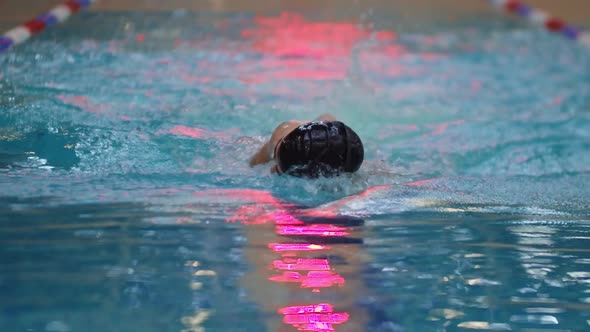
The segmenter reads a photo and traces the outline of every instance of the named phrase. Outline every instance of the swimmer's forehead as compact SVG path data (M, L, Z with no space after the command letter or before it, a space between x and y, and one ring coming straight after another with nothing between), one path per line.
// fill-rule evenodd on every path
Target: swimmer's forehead
M314 120L316 121L311 121L300 125L299 128L299 129L306 130L310 130L312 129L314 125L325 125L329 122L321 120Z
M330 135L338 135L340 130L339 127L334 123L337 121L330 121L317 120L303 124L297 128L298 130L305 131L310 131L314 129L318 129L318 125L320 125L322 130L326 130L326 129L330 131ZM330 126L327 124L331 123L332 125Z

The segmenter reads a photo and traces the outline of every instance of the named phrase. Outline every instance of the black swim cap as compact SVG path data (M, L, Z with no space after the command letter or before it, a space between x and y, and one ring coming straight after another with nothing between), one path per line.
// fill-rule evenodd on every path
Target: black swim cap
M326 122L322 121L315 121L300 126L283 138L277 147L278 164L283 172L297 176L306 176L313 177L338 175L342 172L356 172L360 167L364 158L364 151L362 143L358 135L350 128L341 122L337 121Z

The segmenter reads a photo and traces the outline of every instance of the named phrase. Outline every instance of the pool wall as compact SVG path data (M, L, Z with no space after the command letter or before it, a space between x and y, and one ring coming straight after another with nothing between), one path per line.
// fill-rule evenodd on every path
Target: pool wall
M442 13L448 13L456 16L469 15L490 12L490 6L483 0L478 1L462 0L399 0L394 2L383 0L367 0L363 1L347 0L324 0L320 1L302 0L286 0L269 2L261 0L244 1L226 0L179 0L157 1L135 0L103 0L94 6L94 10L172 10L180 8L190 10L239 11L245 11L259 13L271 13L284 10L301 11L309 11L331 13L335 12L332 8L350 8L348 12L352 18L359 18L358 14L370 9L386 14L391 13L401 13L418 19ZM5 30L23 22L48 9L62 2L58 0L38 0L26 2L15 0L0 1L0 29ZM565 0L561 1L547 0L527 0L528 4L545 10L570 22L589 28L590 24L590 2L583 0Z

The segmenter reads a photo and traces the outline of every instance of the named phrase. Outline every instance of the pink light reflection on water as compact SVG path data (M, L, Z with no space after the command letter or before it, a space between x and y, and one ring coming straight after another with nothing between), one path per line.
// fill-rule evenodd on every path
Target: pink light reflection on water
M206 130L199 128L190 127L179 125L178 125L169 130L169 133L176 135L186 136L189 137L197 139L204 139L208 134Z
M265 204L269 204L277 208L288 206L275 197L268 191L251 189L211 189L209 190L204 190L193 193L193 197L206 197L210 198L213 197L218 198L222 201L225 202L229 200L238 201L242 201L245 203L249 202L254 205Z
M449 127L453 126L457 126L461 125L465 123L465 119L461 119L457 120L447 122L444 122L436 125L428 126L434 129L432 131L429 135L430 136L440 136L444 134Z
M206 197L223 195L224 200L232 199L245 202L226 222L239 222L248 225L275 223L277 234L285 236L294 235L300 236L305 235L327 237L341 237L349 235L348 228L329 224L312 224L308 225L293 215L293 211L309 217L335 217L334 213L327 211L320 212L316 211L296 209L292 206L285 204L267 191L230 189L231 190L211 190L192 194L197 197ZM271 282L299 284L300 288L310 290L314 293L318 293L323 288L328 288L336 286L342 287L346 282L345 278L332 270L329 259L323 258L296 257L306 252L328 251L331 247L314 243L281 243L273 242L266 245L275 253L282 255L282 259L274 259L268 268L275 273L267 278ZM348 312L334 313L333 305L326 303L320 303L315 305L283 307L277 311L284 316L283 322L296 328L301 331L335 331L334 325L341 324L349 320Z
M432 178L430 179L426 179L414 181L406 184L408 186L418 187L427 186L432 184L440 178Z
M340 56L348 56L353 46L361 40L374 36L376 40L384 42L391 41L397 38L396 34L390 31L371 31L362 28L358 25L346 22L314 22L308 21L300 14L286 12L277 17L256 17L254 20L257 25L254 29L243 29L242 37L253 40L255 49L265 54L271 54L277 56L305 56L318 58Z
M228 222L240 222L247 225L258 224L274 223L278 225L299 225L304 224L304 222L296 218L289 213L283 210L272 212L266 212L268 207L257 205L253 205L251 206L241 206L234 214L234 215L226 220Z
M248 225L257 224L274 223L278 225L298 225L304 223L289 212L294 207L290 204L284 203L275 197L268 191L248 189L212 189L195 192L193 196L199 198L205 198L211 201L219 201L221 202L234 201L245 203L235 211L232 216L226 219L226 222L231 223L239 222Z
M304 222L295 217L291 214L284 210L279 210L281 211L274 212L270 214L270 217L274 220L275 224L280 225L299 225L304 224Z
M334 237L342 237L346 236L350 234L345 227L341 227L328 224L324 225L311 224L313 225L299 226L277 226L277 233L281 235L306 235L311 236Z
M322 245L315 244L301 243L271 243L267 246L276 252L293 251L316 251L330 249L330 247Z
M273 267L277 269L284 270L315 270L319 271L324 270L330 270L331 268L329 263L327 259L318 259L296 258L298 259L290 258L285 258L282 260L277 260L273 261Z
M239 132L239 130L235 129L222 132L218 132L207 130L202 128L185 126L183 125L177 125L170 129L165 133L167 133L179 136L183 136L192 138L197 139L207 139L226 140L230 140L231 136L229 133Z
M245 70L240 76L241 81L248 84L258 84L270 82L283 82L287 80L308 81L338 81L348 78L351 69L353 48L361 42L370 40L373 46L360 50L362 67L376 61L365 61L367 57L378 57L381 63L388 63L384 68L365 68L396 76L413 70L408 67L392 65L391 61L407 53L403 46L396 44L397 34L391 31L375 31L355 23L343 22L322 22L306 20L301 14L284 12L278 16L270 17L259 16L254 19L255 27L242 29L241 35L255 51L266 56L255 63L262 67L262 71ZM293 95L292 87L273 86L271 92L281 95ZM311 86L309 90L305 88L305 94L313 95L319 90Z
M296 283L300 283L302 288L313 288L311 289L328 288L335 285L342 286L346 283L345 279L340 275L330 271L309 271L306 275L299 272L289 271L284 271L282 274L269 277L268 280L276 282Z
M317 304L304 306L295 306L285 307L278 310L279 313L286 315L291 314L318 313L332 313L334 309L333 305L326 303L321 303Z
M337 204L326 206L319 210L316 209L307 211L308 215L313 217L315 216L320 217L325 216L323 217L337 216L339 208L348 204L354 200L361 200L365 197L371 196L380 192L386 192L391 189L395 185L381 185L379 186L371 187L362 192L350 197L346 198L340 199ZM344 236L348 235L348 233L341 235L336 236Z
M339 313L334 313L334 309L332 305L327 303L318 303L318 304L303 306L295 306L285 307L278 310L280 314L284 315L283 322L296 328L300 331L335 331L333 324L341 324L349 320L349 314L345 312Z
M108 108L108 105L104 104L96 104L92 103L88 97L79 95L74 95L72 96L63 94L56 97L62 102L92 113L99 113L104 110Z
M327 95L326 91L337 86L337 82L349 78L353 68L354 55L358 55L358 62L363 72L395 77L402 75L422 75L424 69L418 66L396 61L408 56L436 60L442 55L425 53L413 54L397 41L398 37L394 31L377 31L369 26L355 22L335 21L317 21L307 20L299 13L283 13L277 16L264 17L260 16L254 18L251 25L241 31L242 40L225 40L221 47L214 35L200 37L194 40L182 41L185 46L199 50L206 49L214 50L222 54L239 56L254 53L262 56L252 58L246 57L242 60L228 65L205 58L189 63L176 62L168 64L174 77L192 85L198 85L200 90L207 94L247 98L259 93L291 98L311 99ZM379 85L368 82L372 79L368 76L359 83L368 88L390 94L389 89L381 89ZM229 88L216 83L238 79L239 85ZM218 24L217 28L221 30L228 28L223 24Z

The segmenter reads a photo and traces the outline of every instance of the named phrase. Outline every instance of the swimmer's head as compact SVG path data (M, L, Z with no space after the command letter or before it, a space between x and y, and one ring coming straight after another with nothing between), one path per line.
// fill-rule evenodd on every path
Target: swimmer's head
M338 175L343 172L356 172L360 167L364 158L364 151L362 143L358 135L350 128L341 122L337 121L314 121L298 127L282 139L275 148L275 158L280 172L292 175L313 177Z

